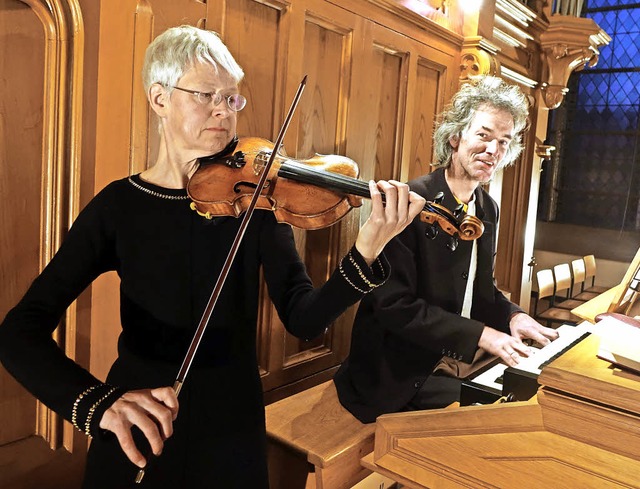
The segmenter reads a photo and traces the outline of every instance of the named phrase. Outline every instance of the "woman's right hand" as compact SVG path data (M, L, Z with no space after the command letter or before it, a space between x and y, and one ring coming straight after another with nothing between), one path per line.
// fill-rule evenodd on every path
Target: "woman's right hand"
M156 456L161 454L165 440L173 434L173 422L177 417L179 406L177 396L173 388L169 387L160 388L137 390L126 392L106 410L99 424L100 428L113 432L116 436L125 455L138 467L143 468L147 462L144 456L138 449L134 442L131 430L132 426L137 426L147 438L153 452Z

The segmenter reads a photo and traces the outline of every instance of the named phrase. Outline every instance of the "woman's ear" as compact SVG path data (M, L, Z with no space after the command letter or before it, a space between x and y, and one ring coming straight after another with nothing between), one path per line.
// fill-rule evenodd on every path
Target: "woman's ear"
M163 117L167 110L168 110L169 96L165 87L158 83L154 83L149 87L148 92L148 100L151 107L156 113L159 117Z

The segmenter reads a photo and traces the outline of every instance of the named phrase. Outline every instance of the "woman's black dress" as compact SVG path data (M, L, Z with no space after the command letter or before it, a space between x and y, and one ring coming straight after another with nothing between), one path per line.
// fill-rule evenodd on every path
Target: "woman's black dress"
M67 307L99 274L115 270L120 278L120 312L122 331L118 341L118 356L105 382L119 388L96 409L91 425L92 440L88 457L84 488L197 488L220 487L254 488L267 487L266 440L262 389L256 356L256 334L261 266L274 305L289 332L307 340L318 336L345 309L359 300L368 287L358 272L359 266L372 284L380 284L388 273L388 265L379 259L370 270L355 248L324 286L315 290L296 251L290 226L277 223L271 212L255 210L179 398L180 408L173 435L166 443L162 455L151 462L141 485L132 483L138 470L123 454L114 436L100 431L97 425L103 413L124 390L172 385L238 228L241 219L224 217L206 220L190 209L186 191L161 188L142 181L138 175L111 183L93 199L81 213L55 257L0 326L0 361L16 378L49 407L70 421L74 402L83 391L101 381L67 358L50 337Z

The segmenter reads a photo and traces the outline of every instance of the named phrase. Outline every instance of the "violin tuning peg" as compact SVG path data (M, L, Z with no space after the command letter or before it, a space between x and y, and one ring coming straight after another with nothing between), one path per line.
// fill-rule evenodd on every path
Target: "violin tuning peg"
M425 235L427 238L432 240L435 239L439 232L438 228L436 226L432 225L428 225L425 230Z
M462 216L464 209L464 204L459 204L453 211L453 213L454 217L459 218Z
M437 204L441 204L443 202L444 198L444 193L442 192L438 192L434 198L433 202Z
M454 251L457 249L459 242L457 236L452 236L446 246L447 248L448 249L453 252Z

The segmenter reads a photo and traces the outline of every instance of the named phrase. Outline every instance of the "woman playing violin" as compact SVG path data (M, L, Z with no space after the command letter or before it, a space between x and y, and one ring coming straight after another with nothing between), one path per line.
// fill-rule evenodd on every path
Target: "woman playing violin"
M216 34L186 25L167 30L147 48L143 77L149 103L159 120L160 142L157 159L145 172L110 183L81 212L59 251L0 326L0 360L11 373L38 398L92 438L87 461L84 488L131 488L139 468L146 465L149 453L161 456L148 470L141 487L203 488L207 487L267 488L266 441L262 388L256 358L256 338L259 278L262 269L273 304L289 332L303 339L315 338L348 307L384 282L390 271L381 250L422 210L425 201L398 182L370 183L373 212L360 230L355 244L323 287L314 288L297 253L290 225L278 223L269 210L255 210L178 400L172 384L239 225L238 217L220 217L208 221L190 209L186 186L198 167L198 158L223 151L235 138L237 115L247 101L237 90L244 73ZM65 309L98 275L114 269L120 277L122 331L118 343L118 357L104 382L67 358L50 337Z

